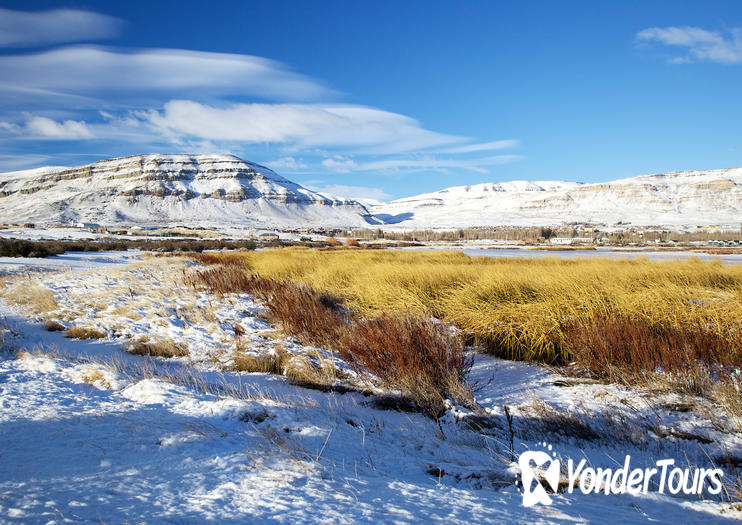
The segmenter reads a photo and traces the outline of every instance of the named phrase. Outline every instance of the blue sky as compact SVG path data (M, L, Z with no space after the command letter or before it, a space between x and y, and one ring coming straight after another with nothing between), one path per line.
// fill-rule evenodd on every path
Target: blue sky
M227 152L267 165L296 182L328 192L353 197L396 198L450 186L511 179L600 181L653 172L742 166L742 2L474 2L327 2L174 2L122 2L0 2L0 171L51 165L76 165L114 156L164 152Z

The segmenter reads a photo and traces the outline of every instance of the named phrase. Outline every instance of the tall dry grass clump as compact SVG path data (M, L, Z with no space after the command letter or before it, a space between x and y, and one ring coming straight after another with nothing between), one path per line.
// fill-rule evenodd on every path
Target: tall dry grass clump
M346 306L361 316L373 316L385 312L406 312L435 317L454 324L467 334L468 341L502 357L564 364L574 358L563 343L562 327L571 321L586 322L597 317L608 319L630 319L656 327L701 326L732 346L742 327L739 313L742 309L742 265L725 265L720 262L703 262L697 259L657 262L642 258L630 259L593 258L589 259L469 257L459 252L381 251L317 251L305 249L282 249L250 253L243 256L257 275L282 282L303 283L315 290L342 297Z
M73 339L101 339L107 337L107 333L93 327L77 326L71 326L64 331L64 336Z
M467 354L461 339L451 333L450 327L420 316L396 314L384 314L375 318L357 320L351 323L340 333L336 347L341 356L360 374L369 371L383 383L398 388L409 395L430 415L436 419L445 411L447 399L452 399L464 405L473 405L473 393L466 379L472 365L471 355Z
M625 259L497 258L469 257L459 252L388 251L281 249L232 255L251 269L249 273L234 265L232 275L224 268L207 280L218 289L246 290L266 298L273 315L291 332L311 343L338 347L337 327L345 328L349 320L410 315L425 318L434 317L459 328L466 342L504 358L562 365L573 362L594 377L627 383L668 378L676 390L714 394L730 369L742 367L742 265L728 265L694 259L654 262L645 258ZM324 297L331 308L318 308L318 297ZM725 403L736 406L740 403L725 394ZM354 330L364 330L363 324L353 324Z
M725 337L703 325L686 324L678 326L652 325L646 322L627 318L609 319L602 316L583 321L572 320L561 327L562 344L580 366L597 378L614 382L628 384L644 381L652 382L654 373L660 371L668 376L681 390L698 395L708 392L714 380L729 380L740 362L739 357L742 350L742 334Z
M273 352L260 355L253 355L243 352L239 352L234 356L232 370L241 372L260 373L266 373L278 375L284 374L286 367L286 362L289 356L288 352L284 349L280 348Z
M178 342L166 337L155 337L151 338L147 336L131 341L126 345L126 350L131 353L137 355L161 357L165 358L184 357L189 355L189 350L187 344Z

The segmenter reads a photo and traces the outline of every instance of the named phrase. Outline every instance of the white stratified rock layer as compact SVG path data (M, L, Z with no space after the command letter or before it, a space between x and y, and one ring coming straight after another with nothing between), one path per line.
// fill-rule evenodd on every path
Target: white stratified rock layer
M279 227L302 226L365 226L375 222L365 207L356 201L333 198L311 191L280 176L268 168L230 155L180 155L142 155L106 160L75 168L45 168L0 174L0 222L10 223L39 222L62 224L89 222L104 224L176 224L210 226L254 226Z

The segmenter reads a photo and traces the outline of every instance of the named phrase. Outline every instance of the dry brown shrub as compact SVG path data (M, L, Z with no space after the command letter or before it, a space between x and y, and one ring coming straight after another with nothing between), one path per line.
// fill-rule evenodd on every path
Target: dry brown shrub
M207 264L212 265L216 264L228 266L235 266L247 269L249 269L248 261L245 258L238 254L210 253L193 253L188 256L194 260L202 264Z
M348 247L359 247L360 245L359 241L357 239L348 237L350 238L346 238L345 242L345 246Z
M232 293L252 292L257 285L255 278L241 267L236 265L224 265L220 264L203 271L196 271L194 274L186 276L186 284L195 286L199 284L207 286L213 292L221 295Z
M432 319L409 315L383 315L377 318L357 320L346 324L338 337L336 349L357 373L366 375L370 372L388 386L399 389L414 400L418 405L436 419L444 412L447 398L465 405L473 404L473 395L466 379L472 365L472 358L466 351L460 338L452 334L449 327L436 322Z
M334 237L329 237L325 239L325 243L330 246L342 246L342 242L337 239Z
M131 342L126 346L126 350L131 353L137 355L143 355L167 358L182 357L189 355L188 345L184 343L178 343L169 338L157 337L152 339L146 338L142 338Z
M716 379L724 379L734 367L742 366L742 342L738 333L736 344L729 345L730 334L720 334L705 326L689 324L685 326L653 326L644 321L627 318L608 318L596 316L584 322L575 321L561 325L562 338L560 343L579 365L591 375L602 380L627 384L642 382L656 382L661 379L668 381L678 390L693 394L705 394Z
M64 331L64 336L73 339L101 339L107 337L107 333L106 333L95 328L79 326L73 326Z

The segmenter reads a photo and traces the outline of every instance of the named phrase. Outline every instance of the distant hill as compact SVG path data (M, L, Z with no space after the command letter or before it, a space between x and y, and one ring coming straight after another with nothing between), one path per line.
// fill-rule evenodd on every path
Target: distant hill
M635 225L678 225L739 224L742 220L742 168L680 172L640 176L603 183L585 183L550 181L518 181L460 186L371 206L370 211L384 223L405 227L456 227L498 225L546 225L576 222L614 224L619 222Z
M228 155L140 155L100 161L89 165L71 168L52 167L0 174L0 222L10 223L37 222L72 224L79 222L93 222L103 224L175 224L213 226L253 226L284 227L313 225L359 227L377 223L364 206L356 201L326 197L285 179L266 167Z

